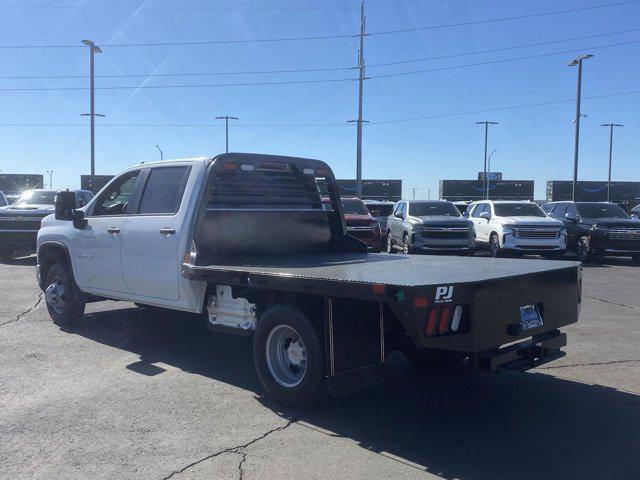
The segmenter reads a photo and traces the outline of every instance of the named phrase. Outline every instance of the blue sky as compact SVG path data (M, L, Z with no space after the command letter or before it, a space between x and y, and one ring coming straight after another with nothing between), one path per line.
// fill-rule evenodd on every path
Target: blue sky
M365 178L402 178L406 196L414 186L419 198L437 197L438 181L444 178L474 178L482 167L483 129L474 122L487 119L500 123L490 130L489 149L499 149L493 158L493 169L504 172L504 178L536 180L536 198L544 198L545 180L572 177L574 102L470 114L458 113L574 99L577 70L566 65L578 52L499 63L486 62L579 49L596 55L584 65L583 97L639 91L640 1L622 5L546 16L366 37L365 58L367 65L429 57L437 57L638 29L634 31L547 45L366 69L372 79L365 82L364 118L373 122L364 128L363 167ZM351 70L263 74L144 77L149 74L230 72L353 67L356 63L357 38L299 41L167 46L114 46L144 43L268 39L283 37L350 35L358 33L359 13L357 0L117 0L24 0L0 0L0 46L34 45L30 48L0 48L0 77L82 75L88 74L88 48L42 48L38 45L79 45L83 37L92 39L104 49L96 58L96 75L143 75L139 77L96 78L96 87L248 83L356 78ZM352 81L320 83L157 89L97 90L95 111L105 114L96 131L97 174L113 174L132 164L157 159L156 143L164 150L165 158L211 155L224 151L224 128L213 116L229 114L240 117L230 131L231 150L315 157L329 162L339 178L355 177L355 128L345 122L357 115L357 83ZM54 187L78 186L80 174L89 170L88 120L79 115L88 111L88 91L13 91L1 89L86 87L89 79L0 78L0 171L31 174L54 170ZM462 23L620 2L613 0L538 0L367 0L367 31L373 32ZM626 124L615 132L613 179L640 181L638 120L639 93L583 100L580 180L606 179L609 132L599 124L610 122ZM382 78L375 76L485 62L481 65ZM125 124L171 124L199 126L112 126ZM275 124L322 124L318 126L264 126ZM418 117L432 118L392 123L382 122ZM594 47L635 41L639 42L604 48Z

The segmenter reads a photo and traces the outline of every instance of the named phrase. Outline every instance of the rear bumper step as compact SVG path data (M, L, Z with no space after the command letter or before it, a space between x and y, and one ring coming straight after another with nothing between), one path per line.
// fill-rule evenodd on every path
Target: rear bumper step
M502 367L523 370L529 369L559 358L566 354L559 349L567 345L566 334L558 330L555 330L529 338L530 339L504 347L475 353L469 356L471 368L482 370L494 370L499 367Z

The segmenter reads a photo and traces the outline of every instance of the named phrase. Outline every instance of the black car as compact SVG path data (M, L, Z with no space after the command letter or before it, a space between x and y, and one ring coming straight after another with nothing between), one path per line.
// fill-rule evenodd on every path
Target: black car
M634 219L617 204L605 202L552 202L545 205L544 209L549 216L563 221L567 230L567 249L576 252L580 260L602 261L605 256L622 256L631 257L635 263L640 264L640 220Z

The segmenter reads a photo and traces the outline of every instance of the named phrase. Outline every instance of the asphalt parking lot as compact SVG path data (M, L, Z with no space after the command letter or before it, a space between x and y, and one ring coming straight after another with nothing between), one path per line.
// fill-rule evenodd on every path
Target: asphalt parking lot
M204 332L187 317L140 309L129 303L106 302L89 305L84 323L64 331L50 320L34 278L34 257L23 257L0 267L0 478L85 479L253 479L370 478L525 479L557 478L568 479L637 478L640 466L640 269L627 259L612 260L603 265L585 267L583 275L584 302L579 323L568 328L567 357L527 372L474 373L458 368L421 370L398 354L391 357L385 385L345 398L328 401L310 411L286 411L266 400L253 369L250 340Z

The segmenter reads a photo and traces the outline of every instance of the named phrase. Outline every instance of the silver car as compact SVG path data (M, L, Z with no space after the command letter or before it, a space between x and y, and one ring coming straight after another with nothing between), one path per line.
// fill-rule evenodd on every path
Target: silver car
M387 221L387 253L394 253L398 251L405 253L421 252L454 253L471 255L475 254L475 230L472 222L461 215L459 211L451 202L436 200L420 201L398 201Z

